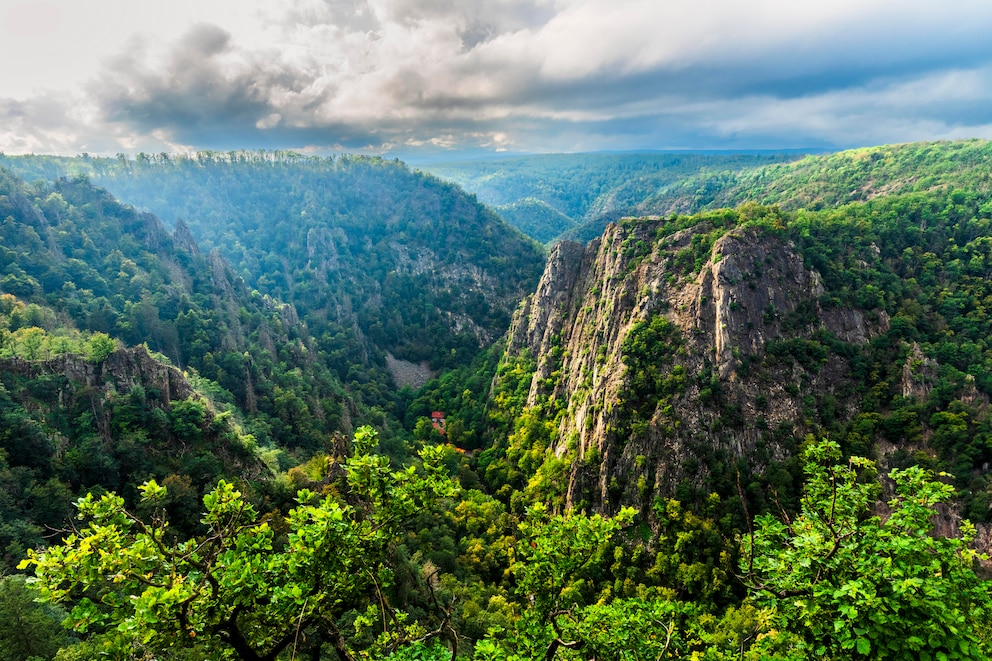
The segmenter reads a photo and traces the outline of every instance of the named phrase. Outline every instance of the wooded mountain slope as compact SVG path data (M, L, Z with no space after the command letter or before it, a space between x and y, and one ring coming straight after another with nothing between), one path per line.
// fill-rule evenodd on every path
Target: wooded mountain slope
M992 155L992 142L977 139L956 142L912 143L862 148L826 155L810 156L796 162L744 169L736 172L706 173L688 177L644 200L639 209L654 214L683 213L718 207L732 207L750 201L766 204L776 204L789 209L820 209L899 193L920 192L952 187L977 193L988 193L992 187L992 175L987 168Z
M747 202L778 205L786 209L821 209L898 193L921 192L953 187L978 193L987 193L992 187L988 165L992 158L992 143L984 139L952 142L913 143L862 148L832 154L808 156L794 162L732 170L715 168L688 176L659 187L639 201L630 215L670 215L674 213L695 213L703 210L737 206ZM566 233L565 237L585 242L601 234L610 219L595 219Z
M438 179L413 172L397 161L361 157L317 158L285 153L240 153L202 153L191 157L139 156L136 160L79 158L9 157L4 161L29 177L68 172L86 175L125 202L151 211L167 222L184 221L203 250L217 249L251 288L293 305L342 379L350 382L349 371L354 365L364 372L384 367L386 351L411 362L429 361L433 369L467 363L477 350L504 334L513 307L535 284L545 257L538 246L510 227L461 190Z
M982 183L957 188L949 178L924 189L816 211L746 203L735 209L624 220L588 245L560 242L509 323L514 291L525 291L539 251L452 187L381 160L236 153L173 159L7 159L36 174L75 168L154 198L161 191L192 215L210 253L201 253L189 220L169 234L155 216L123 205L82 177L27 183L0 169L0 541L4 573L15 566L39 580L0 576L0 656L72 659L420 659L649 661L667 657L732 661L945 658L986 660L992 643L992 585L973 546L992 547L992 347L989 342L992 260L992 203ZM418 392L397 389L385 371L388 353L445 370ZM439 408L447 413L444 436L426 415ZM74 631L58 635L62 618Z
M660 496L702 503L711 492L731 501L744 497L752 511L794 502L797 450L813 438L830 437L852 454L877 456L887 468L918 464L951 472L963 496L961 513L975 521L992 522L992 367L991 320L992 210L987 193L940 189L888 197L816 212L791 212L755 205L688 216L624 220L587 247L565 242L556 247L539 288L515 319L502 371L516 366L524 371L495 389L500 417L509 402L515 422L506 446L489 450L494 481L530 491L535 497L610 512L630 503L646 508Z
M536 240L547 243L574 228L595 220L603 227L625 215L637 215L641 202L667 187L709 171L730 172L800 158L799 154L697 153L602 153L548 154L456 163L425 164L424 169L451 181L478 195L483 202L494 207L507 221Z
M35 327L52 332L65 325L84 331L104 333L128 345L146 344L182 368L193 367L227 391L232 402L260 419L255 433L263 444L273 441L284 447L322 447L324 434L337 430L348 413L347 397L337 377L315 357L315 344L293 308L250 289L218 253L202 254L183 223L172 237L155 216L128 208L82 179L65 179L29 185L0 169L0 214L4 241L0 251L0 290L36 306L11 323L10 331ZM48 352L26 358L48 358Z

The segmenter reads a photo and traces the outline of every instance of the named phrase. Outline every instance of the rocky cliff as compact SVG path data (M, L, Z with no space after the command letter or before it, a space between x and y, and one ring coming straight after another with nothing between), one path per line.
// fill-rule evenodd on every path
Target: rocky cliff
M218 415L204 397L197 393L183 372L152 357L143 346L113 351L103 360L93 361L76 354L63 354L47 360L25 360L18 358L0 358L0 385L11 406L40 421L34 428L48 438L40 447L59 447L63 453L84 442L87 436L96 435L108 455L125 451L135 453L127 461L151 462L158 466L179 467L187 456L200 455L223 467L225 474L256 477L267 472L227 415ZM143 439L138 450L133 447L136 435Z
M510 332L509 357L528 352L537 359L526 406L561 414L548 453L567 462L567 485L561 484L567 504L611 511L621 504L649 504L653 496L711 492L729 477L758 474L795 451L796 440L836 419L850 419L856 411L850 376L852 349L889 328L885 312L869 314L848 305L823 305L822 275L807 266L793 243L783 234L761 225L749 226L717 216L673 232L671 222L647 219L614 225L586 247L565 241L554 248L537 291L518 309Z
M77 354L63 354L43 361L14 358L0 358L0 372L7 372L31 379L47 376L61 377L62 386L58 390L58 403L63 406L71 406L80 389L99 389L117 393L127 393L137 386L156 393L153 403L159 408L165 408L173 401L181 401L195 395L192 387L179 369L154 360L143 346L133 348L116 350L100 362L92 362Z

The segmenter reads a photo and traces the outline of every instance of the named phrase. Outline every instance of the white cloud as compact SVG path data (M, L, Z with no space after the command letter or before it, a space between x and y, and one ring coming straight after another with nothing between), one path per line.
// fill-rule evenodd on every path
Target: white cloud
M992 138L992 117L983 110L992 106L992 65L980 69L954 70L926 75L907 80L889 81L858 88L838 90L794 99L746 98L732 114L715 102L693 109L698 116L723 136L793 134L816 142L839 141L845 144L865 145L923 140L977 137Z
M155 0L37 0L15 3L0 15L0 57L26 65L0 75L1 149L79 151L84 143L111 151L164 145L324 147L395 144L532 148L712 146L728 140L784 144L806 139L842 145L859 136L964 131L992 124L992 115L965 106L986 101L992 82L984 75L992 2L961 0L939 6L930 0L418 0ZM16 111L26 105L49 108L44 121ZM878 131L855 126L877 121Z

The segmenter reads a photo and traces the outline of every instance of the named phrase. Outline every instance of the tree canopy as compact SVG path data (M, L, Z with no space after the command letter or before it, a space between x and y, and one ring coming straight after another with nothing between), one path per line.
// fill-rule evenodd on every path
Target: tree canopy
M807 482L799 514L757 517L752 534L742 537L741 570L750 597L739 605L681 601L669 591L644 588L639 596L621 596L602 588L611 563L633 539L620 533L635 524L635 510L624 510L614 519L571 512L550 516L541 505L532 507L517 527L512 565L516 615L467 646L476 659L712 659L985 659L992 650L992 583L980 576L977 563L988 558L970 549L974 528L964 521L960 538L934 534L933 515L954 491L937 477L917 468L890 472L894 497L883 504L871 461L853 456L843 465L835 442L812 443L806 451ZM173 533L159 504L167 489L151 481L142 486L141 514L127 510L118 495L88 496L77 504L86 525L59 545L31 552L21 568L33 567L43 601L72 606L67 622L101 654L121 660L150 653L158 658L276 659L286 649L318 655L324 643L342 659L394 654L398 658L457 656L463 639L452 620L452 602L439 598L437 571L424 577L437 609L432 619L412 620L390 600L400 563L394 546L418 515L433 512L458 491L443 467L443 446L424 447L419 465L392 470L384 457L372 453L375 433L363 428L355 434L353 455L331 470L322 495L305 488L297 494L297 504L284 518L261 517L232 483L223 481L204 498L203 533L184 540Z

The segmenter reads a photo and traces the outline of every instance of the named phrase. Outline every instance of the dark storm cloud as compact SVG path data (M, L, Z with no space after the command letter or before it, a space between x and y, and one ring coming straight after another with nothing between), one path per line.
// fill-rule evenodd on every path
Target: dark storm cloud
M165 130L174 133L181 142L185 134L201 134L205 131L234 132L245 133L276 112L277 106L273 98L279 94L299 95L311 82L304 73L254 54L246 56L232 50L230 33L214 25L198 25L173 45L163 63L153 67L144 61L144 50L140 44L109 62L104 74L89 87L105 122L130 124L137 131Z

